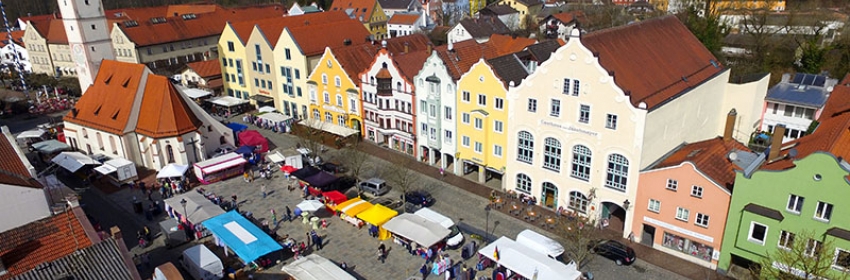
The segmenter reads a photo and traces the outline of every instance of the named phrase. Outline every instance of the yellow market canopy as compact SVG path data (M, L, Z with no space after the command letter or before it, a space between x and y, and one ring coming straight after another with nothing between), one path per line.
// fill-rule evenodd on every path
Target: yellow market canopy
M356 215L356 217L362 220L367 223L377 226L381 226L382 225L394 217L398 215L397 211L391 209L382 205L378 204Z
M353 217L370 208L374 205L370 203L359 198L354 198L337 205L334 210L341 212L347 216Z

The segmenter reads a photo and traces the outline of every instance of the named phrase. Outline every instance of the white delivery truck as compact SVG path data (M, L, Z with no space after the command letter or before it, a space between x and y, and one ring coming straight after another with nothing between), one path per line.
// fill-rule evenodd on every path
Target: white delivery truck
M413 213L416 215L424 218L440 225L450 230L451 232L446 240L447 247L452 248L456 248L462 244L464 238L462 234L455 223L449 218L439 213L428 208L423 208Z
M224 277L224 267L220 259L204 245L198 245L187 249L182 254L182 264L184 268L191 276L197 280L218 280Z

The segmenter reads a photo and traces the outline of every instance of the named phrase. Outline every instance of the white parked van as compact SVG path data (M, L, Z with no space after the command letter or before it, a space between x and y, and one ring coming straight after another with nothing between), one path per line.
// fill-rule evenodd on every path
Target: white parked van
M563 262L562 256L565 251L564 247L556 241L537 232L527 229L519 233L516 238L516 242L548 256L552 258Z
M447 247L451 248L455 248L462 244L464 238L463 235L455 224L451 219L428 208L423 208L413 213L416 215L424 218L440 225L452 231L446 241Z
M220 259L204 245L197 245L182 252L182 264L184 268L191 276L197 280L218 280L224 277L224 268Z

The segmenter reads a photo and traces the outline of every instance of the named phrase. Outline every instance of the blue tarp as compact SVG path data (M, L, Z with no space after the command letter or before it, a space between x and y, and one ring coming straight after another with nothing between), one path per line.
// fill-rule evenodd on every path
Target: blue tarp
M236 133L247 129L248 127L245 125L233 122L229 123L227 123L226 126L231 129Z
M254 151L254 147L248 146L242 146L235 150L236 153L243 155L251 155Z
M251 262L269 253L283 249L277 242L255 225L235 211L230 211L207 220L202 223L221 243L235 253L246 263Z

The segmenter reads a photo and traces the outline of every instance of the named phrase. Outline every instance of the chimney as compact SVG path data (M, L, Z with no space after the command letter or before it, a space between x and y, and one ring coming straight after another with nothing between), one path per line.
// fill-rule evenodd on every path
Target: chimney
M431 43L429 42L427 45L427 53L430 55L432 51L433 47Z
M737 115L736 109L732 109L727 115L724 133L723 136L723 140L727 142L733 140L733 136L735 123Z
M120 229L116 226L114 226L110 228L110 233L113 239L118 240L122 240L122 233Z
M80 205L77 197L75 196L77 195L70 195L65 197L69 207L72 208L79 207Z
M404 53L408 53L409 51L409 44L410 43L406 42L404 44Z
M771 162L779 159L779 155L781 150L781 147L786 128L784 124L777 124L774 129L768 156L767 162Z

